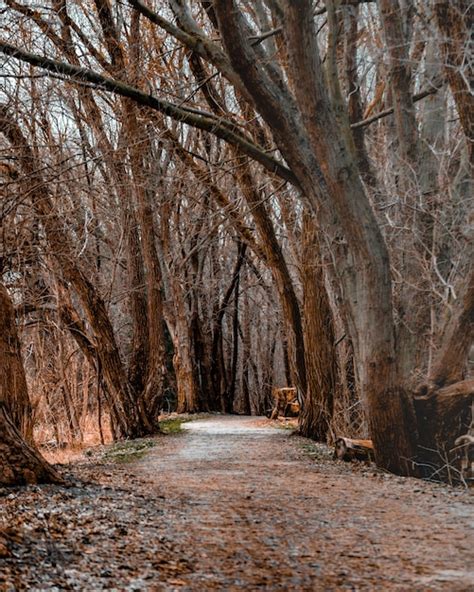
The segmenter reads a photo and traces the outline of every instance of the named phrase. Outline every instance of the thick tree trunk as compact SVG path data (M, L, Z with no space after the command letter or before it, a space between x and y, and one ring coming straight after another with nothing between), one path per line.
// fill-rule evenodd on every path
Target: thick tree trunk
M0 281L0 397L9 413L11 420L26 441L33 443L33 413L29 397L24 369L21 357L20 344L17 334L15 312L11 299L5 286Z
M127 123L130 157L136 198L138 203L138 217L140 222L142 249L144 259L147 309L147 323L145 328L147 333L147 348L148 354L142 378L142 397L147 411L152 411L154 415L161 405L164 380L164 315L163 311L161 270L155 242L155 229L153 213L151 202L152 198L151 194L152 190L145 174L146 168L151 166L152 161L150 139L144 135L140 136L137 115L138 107L134 105L126 105L125 112ZM148 180L152 172L148 171ZM144 160L144 153L149 157Z
M398 148L394 162L400 203L398 214L400 227L410 228L405 234L400 259L393 262L403 277L398 298L398 311L399 323L397 328L398 364L401 379L408 388L413 388L415 379L427 371L430 347L431 328L431 286L429 272L432 262L434 222L437 218L436 212L437 172L439 166L424 138L422 143L418 128L413 99L411 62L409 58L410 35L407 31L412 12L408 5L403 7L399 0L378 0L389 59L389 88L393 103L396 135ZM436 64L435 58L427 53L426 59ZM425 75L429 75L434 68L430 63ZM441 95L434 95L438 101Z
M427 394L433 390L461 380L465 377L469 352L474 340L474 264L468 274L465 290L458 302L458 306L445 332L442 345L438 353L428 378L428 384L418 389L421 394Z
M177 390L177 413L195 413L200 411L200 397L199 386L194 356L191 321L187 313L184 289L178 277L172 277L171 280L174 304L175 315L174 322L174 349L173 364L176 378Z
M420 436L418 454L418 460L424 476L441 480L458 481L461 450L456 446L456 440L468 433L473 421L472 413L474 400L474 379L466 378L468 358L474 335L474 269L471 269L467 279L467 284L451 320L445 331L441 347L433 365L427 381L419 386L415 398L415 406Z
M55 469L48 464L34 448L32 428L32 414L28 394L25 374L20 351L20 345L16 328L16 322L13 305L5 287L0 282L0 486L22 485L30 483L49 482L60 482L61 480Z
M191 338L187 325L178 321L179 327L175 328L180 340L175 343L175 353L173 359L173 363L176 377L177 387L177 413L195 413L200 411L199 398L199 394L194 363L192 356Z
M402 9L399 0L378 0L379 7L389 59L389 81L391 86L396 128L402 165L406 170L408 164L417 163L419 157L418 136L411 86L411 63L409 57L409 42L406 38L403 26Z
M302 435L323 442L329 442L335 438L331 428L334 404L339 388L337 356L336 354L333 317L326 288L315 222L310 213L304 212L302 235L303 247L301 255L301 279L303 287L303 301L306 369L307 375L307 390L300 416L299 430Z
M427 478L452 482L457 482L461 481L459 470L462 450L456 446L456 440L461 436L467 434L473 421L472 414L474 399L474 379L459 382L432 392L428 395L415 398L415 405L419 428L419 461L422 475Z
M62 483L62 479L53 467L47 463L33 447L25 441L15 425L4 402L0 399L0 486L8 486L41 483Z

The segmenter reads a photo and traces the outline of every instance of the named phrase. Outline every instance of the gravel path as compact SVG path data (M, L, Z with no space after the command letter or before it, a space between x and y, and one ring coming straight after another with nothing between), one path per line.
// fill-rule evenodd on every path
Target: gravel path
M185 424L185 434L158 438L158 445L134 465L104 466L97 484L98 466L72 468L72 473L96 482L67 489L49 486L21 489L0 498L0 507L6 524L14 525L6 536L11 555L0 559L0 590L121 590L154 591L208 590L383 591L466 591L474 589L473 558L473 499L467 491L384 474L372 468L332 462L326 449L274 427L266 419L218 416Z

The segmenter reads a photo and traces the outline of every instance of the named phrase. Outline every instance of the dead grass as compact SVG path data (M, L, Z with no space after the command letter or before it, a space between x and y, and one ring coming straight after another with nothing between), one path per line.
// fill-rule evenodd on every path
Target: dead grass
M104 416L102 422L102 430L103 442L100 433L96 415L88 414L81 422L81 426L82 438L71 442L70 435L65 432L63 427L56 427L42 423L37 425L34 432L35 441L41 453L48 462L55 464L69 464L83 459L88 449L111 444L113 440L112 435L109 418Z
M71 441L72 437L62 425L53 425L42 422L38 422L35 427L34 432L35 440L39 446L44 446L55 447L68 445L72 445ZM101 444L101 438L96 415L89 414L81 420L80 424L82 436L77 443L86 446L92 446ZM105 444L112 442L112 433L108 416L104 416L102 422L102 433Z
M104 419L103 426L104 444L102 444L96 417L88 416L81 427L83 432L83 440L72 444L55 437L53 428L42 425L35 429L35 439L42 454L48 462L54 464L65 465L77 462L92 457L110 462L127 463L142 457L150 447L155 445L153 439L140 439L115 443L113 441L109 421ZM208 417L211 414L182 414L172 413L161 415L159 421L161 432L166 435L176 435L182 431L182 424L187 422Z
M85 457L86 447L82 446L69 447L61 449L44 446L40 446L39 449L43 457L51 464L60 464L60 465L73 463L79 461Z

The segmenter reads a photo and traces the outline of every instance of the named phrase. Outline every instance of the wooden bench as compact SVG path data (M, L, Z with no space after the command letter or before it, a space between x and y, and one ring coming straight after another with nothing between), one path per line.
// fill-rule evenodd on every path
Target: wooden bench
M299 414L300 406L297 397L297 392L295 387L288 387L284 388L272 388L272 397L274 402L274 406L270 414L270 419L277 419L279 415L286 417L295 417Z

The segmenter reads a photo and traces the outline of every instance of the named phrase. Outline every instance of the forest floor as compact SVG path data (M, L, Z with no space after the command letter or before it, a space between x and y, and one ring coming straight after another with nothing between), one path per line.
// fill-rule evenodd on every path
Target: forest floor
M36 486L0 491L0 590L167 591L247 590L310 591L465 591L474 590L473 555L474 544L472 491L388 475L372 467L331 461L331 450L274 427L274 422L259 418L215 416L188 423L182 433L143 441L129 457L144 455L130 463L126 446L102 457L76 462L61 468L71 481L70 487Z

